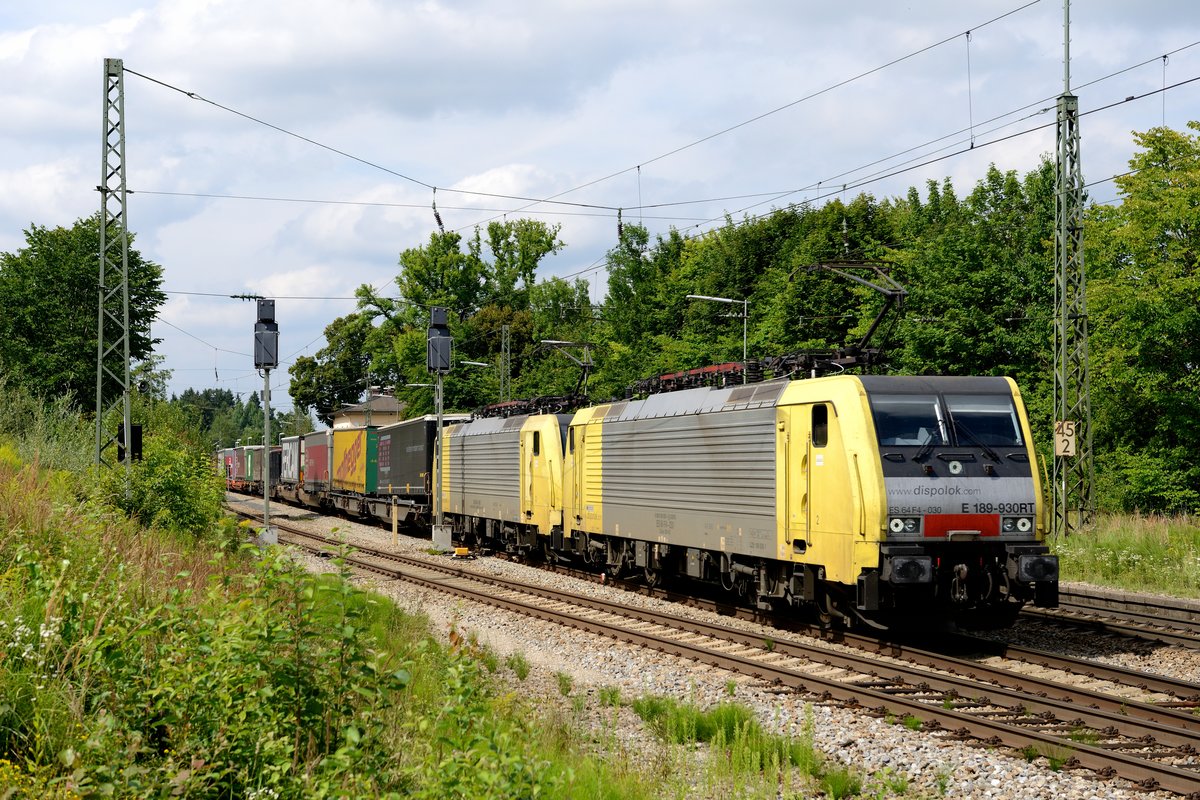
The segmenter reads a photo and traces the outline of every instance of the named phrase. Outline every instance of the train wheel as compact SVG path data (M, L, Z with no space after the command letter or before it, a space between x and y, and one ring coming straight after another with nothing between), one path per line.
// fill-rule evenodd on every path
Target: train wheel
M832 627L834 616L830 613L818 605L815 609L817 620L821 628L828 629Z
M647 586L653 588L661 584L663 576L661 570L654 569L648 566L644 567L644 576Z

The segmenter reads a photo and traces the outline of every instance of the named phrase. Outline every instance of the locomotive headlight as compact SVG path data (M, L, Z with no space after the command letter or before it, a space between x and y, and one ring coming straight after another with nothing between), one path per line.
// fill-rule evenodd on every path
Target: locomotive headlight
M1030 531L1033 526L1033 521L1027 517L1022 517L1017 519L1016 524L1017 530L1024 533Z
M896 517L889 520L888 526L890 531L895 534L908 533L915 533L919 531L921 521L917 518L906 518Z
M917 520L910 518L904 520L904 531L908 533L916 532L917 528Z
M1014 532L1017 528L1017 520L1011 517L1007 517L1003 519L1002 528L1005 533L1009 533Z
M889 525L890 530L894 533L902 533L905 527L905 523L903 519L899 518L891 518Z

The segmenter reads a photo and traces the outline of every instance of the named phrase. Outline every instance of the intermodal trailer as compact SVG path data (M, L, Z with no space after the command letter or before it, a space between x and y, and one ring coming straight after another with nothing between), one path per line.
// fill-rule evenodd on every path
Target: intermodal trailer
M389 519L392 505L398 506L399 521L412 522L418 514L427 512L431 505L430 495L434 470L433 459L436 451L437 419L436 415L427 415L381 427L378 432L375 492L381 502L373 502L371 512L384 519ZM447 426L469 420L471 415L452 414L443 416L443 424Z
M375 493L378 468L378 427L355 426L333 429L332 440L331 471L332 475L330 497L333 504L348 513L357 514L367 513L366 497Z
M330 461L332 449L332 431L327 429L304 435L303 443L303 485L305 493L314 498L323 498L330 489Z
M299 436L283 437L281 444L281 464L279 476L279 480L275 485L275 493L286 500L295 501L299 499L299 492L302 485L302 471L303 465L302 454L303 438Z
M381 427L378 432L378 465L376 485L379 495L412 496L428 496L431 487L432 463L436 448L437 428L437 418L433 414ZM443 416L443 424L447 426L469 420L470 415L456 414Z
M234 448L224 448L218 451L219 469L220 473L225 479L227 486L232 479L234 474L234 453L236 452Z

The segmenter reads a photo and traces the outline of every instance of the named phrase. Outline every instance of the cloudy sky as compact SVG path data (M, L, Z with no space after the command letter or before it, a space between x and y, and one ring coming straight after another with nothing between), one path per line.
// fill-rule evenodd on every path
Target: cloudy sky
M276 297L284 363L322 347L324 325L353 309L353 290L364 282L394 295L398 253L429 241L435 196L445 226L465 231L505 214L561 223L566 248L544 264L543 275L582 276L603 296L603 253L616 239L615 207L658 234L673 226L691 233L777 205L869 193L881 199L947 176L965 193L991 164L1027 172L1054 147L1054 99L1063 89L1061 0L929 0L925 2L780 0L529 0L502 3L479 0L11 0L0 5L1 134L0 252L21 248L28 225L67 226L99 208L103 58L124 59L130 225L142 254L162 265L168 299L153 330L173 377L170 389L220 387L244 394L262 388L251 362L254 305L227 296L249 292ZM1124 170L1133 149L1130 132L1197 119L1200 81L1157 91L1200 76L1200 10L1181 0L1087 0L1072 7L1072 82L1086 116L1081 120L1083 165L1094 201L1117 199L1109 177ZM274 406L288 408L286 369L277 371ZM560 201L532 205L517 197Z

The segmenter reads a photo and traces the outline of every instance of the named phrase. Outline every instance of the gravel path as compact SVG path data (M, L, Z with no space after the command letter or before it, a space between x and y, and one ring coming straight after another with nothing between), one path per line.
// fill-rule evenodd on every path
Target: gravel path
M552 713L565 714L593 725L593 738L611 755L640 759L641 763L679 765L680 753L672 753L647 732L629 708L605 708L598 700L602 688L627 700L646 694L669 696L706 706L731 700L753 709L766 730L801 738L807 726L820 753L863 776L863 796L878 796L1081 800L1099 798L1165 800L1176 795L1138 791L1125 781L1101 779L1084 770L1053 772L1043 758L1031 763L1011 750L953 741L940 734L912 731L900 724L775 689L754 679L638 648L398 582L383 582L373 587L407 609L426 614L437 633L445 637L452 627L496 651L502 664L508 654L522 653L532 669L523 683L507 668L496 673L521 692L540 699ZM1075 642L1018 627L1010 638L1023 644L1193 680L1200 674L1200 654L1180 648L1106 643L1085 637ZM634 604L663 606L661 601L494 558L468 562L473 569ZM337 532L351 545L390 547L391 531L278 506L274 514L322 533ZM673 613L746 625L756 632L765 628L668 603ZM409 554L425 554L429 541L400 536L395 550ZM570 697L561 694L559 674L570 676ZM328 569L328 562L310 557L312 569ZM711 787L695 786L696 796L711 796Z

